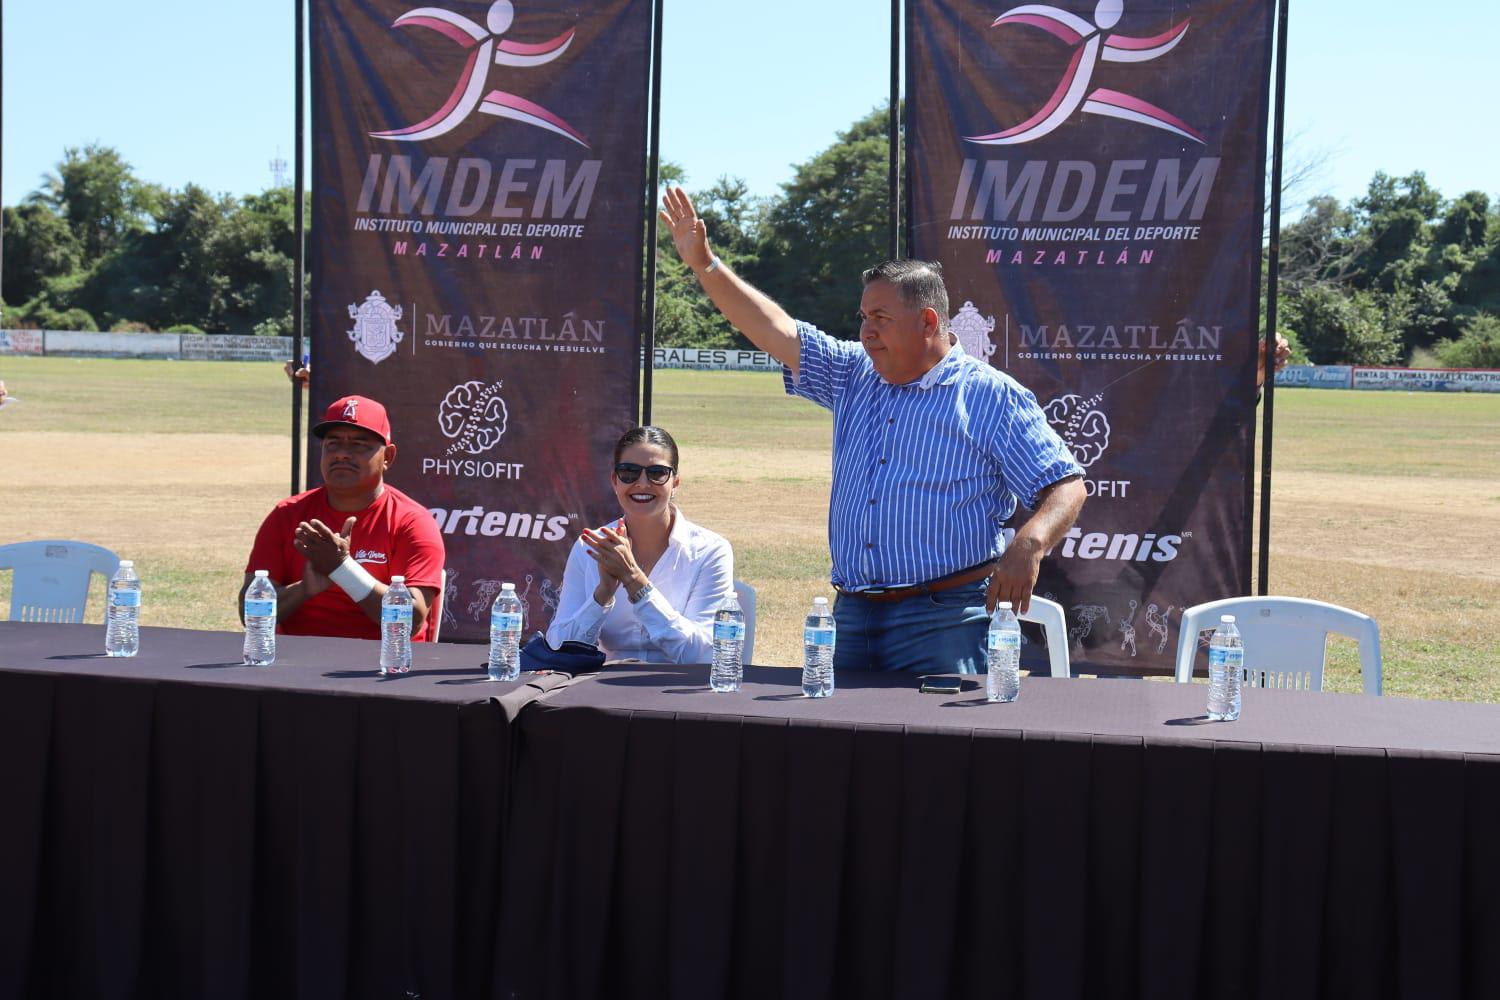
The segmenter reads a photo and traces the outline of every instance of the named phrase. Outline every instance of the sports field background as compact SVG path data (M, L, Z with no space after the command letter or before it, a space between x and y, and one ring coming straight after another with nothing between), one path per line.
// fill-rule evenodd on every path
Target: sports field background
M145 583L144 624L212 629L238 628L234 604L254 530L290 484L290 391L278 365L47 358L0 359L0 375L19 402L0 413L0 542L56 537L93 541L135 560ZM1271 561L1271 592L1341 603L1377 617L1382 631L1387 695L1500 702L1500 396L1286 390L1277 394ZM826 531L831 425L827 412L783 396L779 376L757 373L661 371L655 374L655 421L673 432L682 448L682 505L692 518L732 540L737 574L760 591L757 662L799 664L801 619L812 596L829 593ZM1353 645L1334 640L1328 687L1346 692L1360 689ZM96 580L87 620L102 620L102 584ZM0 607L9 607L9 572L0 572Z

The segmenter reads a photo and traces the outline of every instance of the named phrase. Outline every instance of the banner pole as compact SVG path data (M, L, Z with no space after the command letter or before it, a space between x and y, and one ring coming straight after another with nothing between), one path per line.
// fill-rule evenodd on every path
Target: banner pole
M647 215L647 270L644 336L641 424L651 424L655 338L658 218L656 207L659 182L660 148L660 118L663 0L655 0L652 48L650 130L648 154Z
M1263 384L1263 397L1260 517L1258 575L1258 595L1268 595L1271 494L1272 476L1271 470L1275 380L1275 355L1278 308L1280 222L1283 160L1284 103L1286 72L1288 0L1280 0L1278 7L1275 92L1273 118L1272 170L1267 268L1267 302L1264 338L1265 377Z
M889 156L888 161L888 197L889 259L895 259L900 256L899 237L899 208L900 184L898 159L899 151L900 63L900 12L901 0L891 0L890 41L890 81L888 127Z
M304 26L304 0L294 0L295 45L294 182L294 240L293 367L299 366L304 355L304 292L305 270L304 223L304 66L305 59ZM292 388L292 410L291 495L299 494L302 458L302 382L294 377Z

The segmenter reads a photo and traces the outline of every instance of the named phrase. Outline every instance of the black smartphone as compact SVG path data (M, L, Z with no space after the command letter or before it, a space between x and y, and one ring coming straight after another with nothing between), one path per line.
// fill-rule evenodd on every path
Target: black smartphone
M951 694L958 693L961 689L961 678L957 675L922 675L920 679L920 692L925 693L932 693Z

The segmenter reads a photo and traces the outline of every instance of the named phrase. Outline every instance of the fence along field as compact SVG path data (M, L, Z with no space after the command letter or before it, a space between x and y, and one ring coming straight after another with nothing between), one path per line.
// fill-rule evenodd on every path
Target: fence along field
M0 412L0 542L58 536L93 541L137 561L146 583L145 624L194 628L237 629L234 601L254 529L288 485L290 408L287 384L276 364L8 357L0 363L0 377L20 402ZM1500 702L1500 395L1291 390L1277 393L1271 590L1345 604L1376 616L1382 626L1387 695ZM831 423L825 411L783 396L779 376L764 373L659 371L654 418L677 436L682 448L684 509L696 520L726 535L735 545L737 575L760 590L757 659L767 663L800 664L800 620L811 597L829 593L826 529ZM1339 691L1358 691L1357 659L1351 646L1335 641L1328 685ZM102 585L95 584L89 619L102 621ZM8 603L9 573L0 572L0 603Z

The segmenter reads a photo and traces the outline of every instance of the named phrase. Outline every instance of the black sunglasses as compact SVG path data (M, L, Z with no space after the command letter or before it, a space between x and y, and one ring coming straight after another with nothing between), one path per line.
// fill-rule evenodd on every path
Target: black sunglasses
M676 470L670 466L660 465L653 465L645 467L635 463L622 462L616 464L614 468L615 475L623 484L632 484L638 481L643 471L651 483L657 485L662 485L668 482Z

